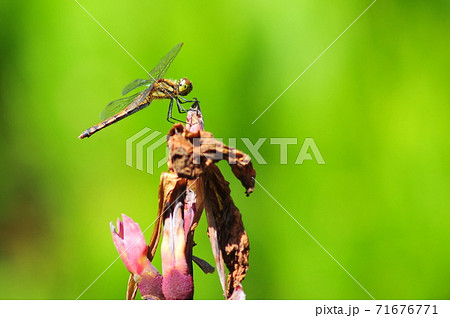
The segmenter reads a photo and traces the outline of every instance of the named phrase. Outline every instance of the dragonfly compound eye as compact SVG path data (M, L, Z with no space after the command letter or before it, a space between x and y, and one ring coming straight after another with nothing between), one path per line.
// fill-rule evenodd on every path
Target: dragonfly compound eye
M179 91L180 95L184 96L189 94L192 91L193 87L192 82L186 78L182 78L179 83Z

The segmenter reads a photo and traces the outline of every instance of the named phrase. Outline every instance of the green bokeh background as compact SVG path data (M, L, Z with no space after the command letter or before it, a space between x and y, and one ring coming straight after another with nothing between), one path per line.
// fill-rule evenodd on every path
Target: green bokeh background
M259 114L315 60L368 5L371 1L213 1L86 1L82 3L146 69L150 69L178 42L186 43L167 74L169 78L189 77L195 85L192 94L200 99L207 129L227 142L228 138L267 138L260 151L267 164L255 164L258 182L328 250L331 255L377 299L450 299L450 183L449 154L450 95L449 86L450 1L378 1L253 125ZM144 71L72 0L46 1L0 1L0 234L0 299L75 299L101 274L80 299L123 299L128 273L120 260L108 267L117 257L107 224L125 212L145 228L155 220L159 175L166 167L158 168L152 176L125 164L125 140L146 126L165 133L171 127L165 120L167 102L160 102L84 141L75 138L85 129L98 122L101 109L111 100L119 97L121 88L132 79L145 77ZM248 199L225 163L220 165L231 185L233 198L241 211L251 244L250 267L244 286L248 299L371 299L332 258L323 251L260 186ZM217 275L205 275L195 270L195 299L222 299ZM304 138L313 137L326 163L319 166L315 160L294 164ZM195 254L213 263L204 219L196 234ZM280 164L280 146L270 144L270 138L298 138L298 144L288 146L288 165ZM237 147L248 152L240 140ZM161 157L165 150L155 152Z

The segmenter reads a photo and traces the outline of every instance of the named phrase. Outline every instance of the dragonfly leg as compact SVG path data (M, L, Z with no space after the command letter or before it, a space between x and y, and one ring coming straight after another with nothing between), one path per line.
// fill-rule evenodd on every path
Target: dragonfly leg
M198 99L194 97L193 100L188 100L183 98L183 100L179 99L177 99L177 103L178 109L180 113L185 113L188 111L181 105L187 103L192 103L192 106L191 104L190 109L196 109L196 108L200 109L200 107Z
M167 118L166 118L168 122L173 123L175 123L170 120L170 119L172 116L173 100L172 98L171 101L170 100L168 111Z
M195 100L191 106L190 109L192 110L199 109L197 110L201 111L199 101L198 102L197 98L192 98Z
M178 99L176 101L179 113L181 114L183 113L187 113L187 110L182 106L182 102Z
M169 104L169 108L167 116L167 118L166 118L168 122L173 123L175 122L171 121L172 120L184 123L184 121L178 119L173 117L172 114L173 105L174 99L171 99L170 103ZM177 104L178 106L178 101Z
M178 96L179 102L183 104L186 103L194 102L197 101L197 98L194 98L194 100L189 100L181 96Z

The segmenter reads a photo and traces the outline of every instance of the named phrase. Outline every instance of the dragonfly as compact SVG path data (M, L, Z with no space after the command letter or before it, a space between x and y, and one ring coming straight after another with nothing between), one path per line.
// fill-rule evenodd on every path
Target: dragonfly
M167 120L173 124L171 120L180 121L172 116L173 103L176 103L179 113L185 113L187 112L182 105L184 103L194 102L182 97L189 94L193 88L192 82L186 78L178 80L172 80L163 78L169 67L182 47L183 43L179 43L169 51L149 73L149 79L136 79L124 87L122 91L122 95L126 95L137 88L145 86L146 88L135 94L112 101L105 107L100 116L103 121L85 130L78 138L82 139L89 137L95 133L149 106L152 101L158 99L170 99Z

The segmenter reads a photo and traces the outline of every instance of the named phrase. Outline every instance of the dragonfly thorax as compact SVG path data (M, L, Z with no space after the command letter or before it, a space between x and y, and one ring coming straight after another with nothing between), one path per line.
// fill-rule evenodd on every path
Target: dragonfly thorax
M191 81L186 78L182 78L178 83L178 87L179 95L184 96L188 95L192 90L193 89L193 85Z

